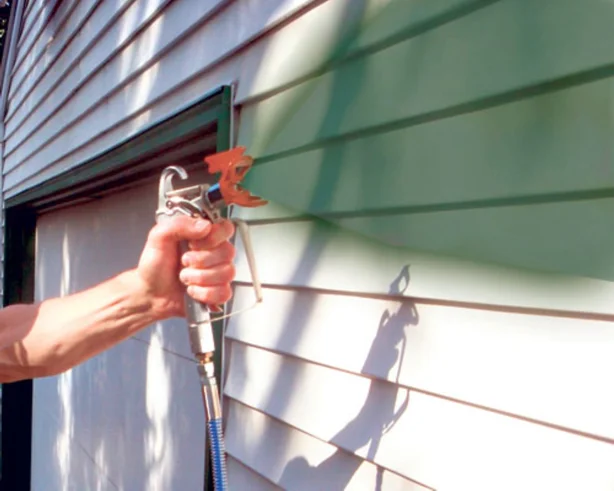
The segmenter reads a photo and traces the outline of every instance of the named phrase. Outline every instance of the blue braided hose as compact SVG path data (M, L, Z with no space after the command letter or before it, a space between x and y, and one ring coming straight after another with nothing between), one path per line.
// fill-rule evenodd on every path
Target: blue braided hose
M225 449L221 418L209 420L207 424L210 441L211 455L211 461L213 470L214 486L216 491L228 491L227 474L225 456Z

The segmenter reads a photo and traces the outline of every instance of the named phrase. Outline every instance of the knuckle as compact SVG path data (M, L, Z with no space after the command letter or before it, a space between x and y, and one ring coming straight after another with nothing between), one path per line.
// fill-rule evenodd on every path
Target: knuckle
M231 264L224 264L218 267L198 269L199 268L185 268L180 271L179 277L180 281L186 285L198 285L202 286L219 285L222 283L229 283L234 279L235 273L235 266Z
M231 299L232 295L232 290L230 286L231 285L225 285L218 287L216 290L216 298L215 302L218 303L225 303Z
M176 238L175 237L178 229L180 229L182 224L181 219L186 217L175 216L159 222L149 231L148 239L150 239L158 242Z
M218 285L222 284L229 283L233 280L234 276L234 266L231 264L226 264L219 268L216 272L214 278L212 278L214 284Z
M195 286L194 287L193 285L188 287L187 292L189 296L190 296L194 299L200 302L206 303L208 300L207 290L203 288Z
M192 286L188 286L186 289L186 293L195 300L200 301L201 301L199 293L200 293L196 287Z
M227 220L223 222L223 227L222 227L225 239L229 239L234 234L235 230L235 226L232 221L228 220Z
M190 251L183 254L184 265L187 261L187 266L198 268L202 268L207 266L208 261L207 254L203 252L199 251Z
M221 257L225 260L228 261L232 261L235 257L236 252L235 248L230 242L226 241L221 244L219 248Z
M231 263L226 266L227 281L230 282L235 278L236 272L236 267Z
M204 249L202 246L202 240L193 240L193 239L188 241L188 246L190 251L200 251Z
M228 239L227 234L225 228L219 224L216 224L216 228L214 230L208 238L207 242L208 246L213 248L217 247L221 244Z
M208 304L224 304L232 298L232 290L229 284L220 286L212 287L204 287L190 286L188 289L188 294L197 301Z
M163 222L156 225L152 228L151 229L148 234L148 240L154 240L154 241L164 236L166 233L165 231L167 226L165 222Z
M208 263L208 259L207 254L203 252L192 251L185 254L188 257L189 265L195 267L201 268L206 267Z
M199 271L192 268L185 268L180 271L179 278L181 282L187 285L193 284L198 282L199 276Z

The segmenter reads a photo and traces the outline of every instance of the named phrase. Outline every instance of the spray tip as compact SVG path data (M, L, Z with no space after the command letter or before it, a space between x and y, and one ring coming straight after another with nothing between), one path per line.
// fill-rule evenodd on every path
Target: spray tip
M253 158L248 155L244 155L245 147L236 147L226 151L221 152L205 157L204 161L211 173L221 173L219 184L222 196L227 205L235 204L240 206L249 207L258 207L266 204L269 202L257 196L253 195L240 184L253 164Z

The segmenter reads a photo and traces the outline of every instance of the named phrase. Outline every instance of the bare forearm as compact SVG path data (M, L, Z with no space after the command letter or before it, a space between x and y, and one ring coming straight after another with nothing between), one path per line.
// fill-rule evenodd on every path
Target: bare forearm
M0 327L21 340L0 351L0 383L61 373L71 367L84 361L127 338L158 319L148 297L142 289L136 271L129 271L82 292L66 297L47 300L35 305L17 305L0 311Z
M230 282L234 276L233 260L234 250L229 240L234 230L232 223L225 221L216 224L182 215L156 225L150 232L136 269L121 274L88 290L67 297L47 300L35 305L19 305L0 310L0 383L57 374L74 366L117 344L153 322L173 316L184 316L184 295L189 284L188 293L196 300L208 304L219 304L227 302L231 296ZM183 241L189 241L190 251L180 258L178 244Z

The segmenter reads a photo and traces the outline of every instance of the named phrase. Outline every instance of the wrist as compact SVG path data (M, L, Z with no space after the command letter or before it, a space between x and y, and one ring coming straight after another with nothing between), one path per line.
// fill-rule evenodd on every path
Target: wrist
M161 314L155 296L146 281L144 281L137 269L131 269L119 274L116 278L118 284L118 288L123 292L130 309L139 312L151 322L155 322L161 320Z
M138 269L132 269L120 274L118 278L125 287L131 300L131 304L144 313L149 318L151 323L157 322L175 316L182 316L182 311L177 308L176 302L163 295L160 295L150 283L141 274Z

